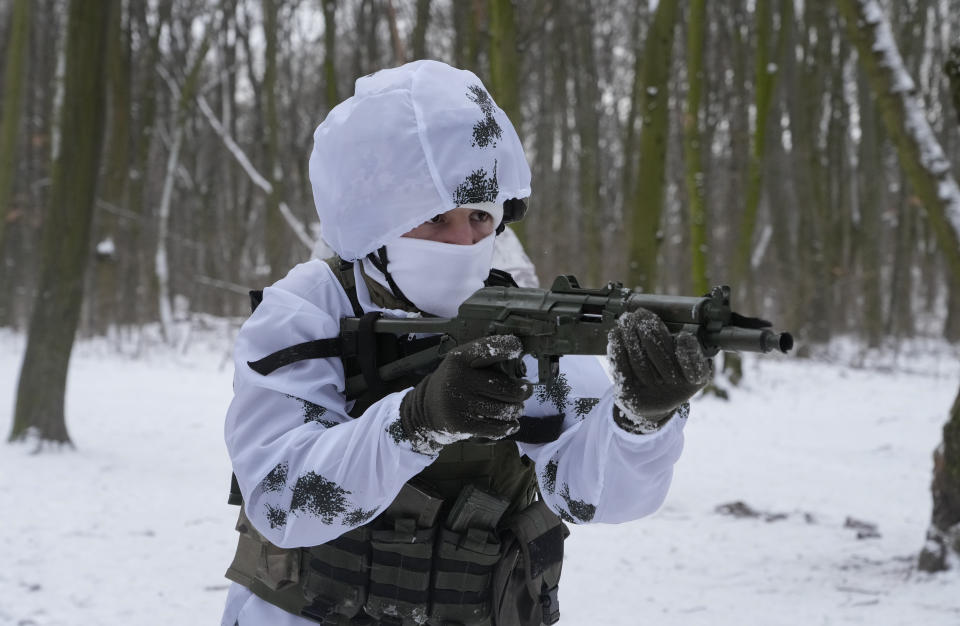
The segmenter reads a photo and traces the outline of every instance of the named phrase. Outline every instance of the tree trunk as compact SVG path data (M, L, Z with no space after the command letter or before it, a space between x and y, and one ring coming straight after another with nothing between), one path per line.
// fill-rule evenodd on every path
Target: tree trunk
M325 82L325 89L326 103L328 110L337 105L340 101L337 83L336 64L336 12L337 4L336 0L323 0L324 26L324 57L323 66Z
M960 556L960 393L951 408L949 419L943 429L943 440L934 453L934 468L931 488L933 499L933 508L931 522L927 532L927 541L919 557L918 565L921 570L931 572L942 571L956 565Z
M787 101L794 98L790 88L797 83L798 61L795 51L782 56L777 99L779 106L773 110L777 121L774 125L775 139L770 146L778 146L771 158L773 162L772 169L768 169L768 180L777 182L769 187L777 200L768 204L773 235L771 239L772 251L777 267L776 274L766 274L777 281L771 285L764 283L761 288L776 287L780 285L797 286L802 271L798 266L797 215L802 212L798 199L798 183L794 174L795 164L793 145L797 144L789 120ZM764 308L762 314L778 320L785 328L798 328L789 317L803 315L797 303L797 289L785 289L778 293L774 306ZM797 26L794 0L780 0L780 28L785 50L793 51L798 50L800 30ZM785 136L790 136L789 150L784 141ZM780 127L785 118L788 123L787 128Z
M644 48L644 88L641 94L641 114L643 122L631 212L629 218L629 268L627 274L627 285L648 290L655 289L657 276L656 268L660 242L660 226L665 194L666 145L669 127L668 107L669 99L668 90L678 0L660 0Z
M134 140L130 168L129 192L131 216L126 233L126 241L118 250L118 263L121 269L121 288L125 294L136 294L136 297L127 297L122 300L125 306L118 316L121 323L134 324L143 322L148 315L147 301L153 302L153 283L147 271L152 264L149 258L144 226L148 215L146 208L149 202L149 174L152 164L151 158L156 120L158 94L156 68L161 59L160 42L162 34L170 21L171 3L165 0L159 3L153 16L148 15L149 8L146 3L134 2L129 3L131 28L144 43L135 74L141 78L138 85L139 97L135 107L136 115L132 123L137 130ZM152 320L155 307L149 306L149 315Z
M840 0L839 5L846 20L849 34L858 48L859 58L872 85L888 133L893 139L902 165L913 189L919 197L935 230L941 250L947 259L953 285L960 283L960 191L952 175L950 165L931 130L915 93L914 84L904 67L888 24L878 4L872 0ZM933 484L934 506L926 544L917 565L927 571L936 571L947 567L960 556L960 396L945 427L943 441L936 451Z
M949 80L951 98L954 108L954 121L960 126L960 44L955 44L951 46L948 58L944 66L944 70Z
M826 298L822 316L831 334L840 334L846 330L843 297L849 289L849 264L846 257L849 246L849 229L852 218L848 185L850 178L849 159L846 148L850 113L845 94L844 68L851 58L849 42L841 38L834 54L832 45L828 87L829 95L825 97L829 107L827 116L825 154L830 167L825 168L825 202L820 205L820 221L824 226L822 241L823 263L826 270L821 288ZM842 24L835 12L831 11L829 33L841 34Z
M416 22L412 34L412 47L414 60L427 58L426 39L426 34L429 26L430 16L430 0L417 0L416 9Z
M48 202L49 185L39 183L50 179L53 96L57 90L55 77L65 38L61 36L66 18L52 0L30 1L32 13L26 62L30 70L25 77L20 126L24 133L15 156L14 179L19 183L30 180L35 183L16 186L16 205L8 205L10 212L5 215L5 241L0 247L0 293L15 295L0 300L0 326L9 326L26 332L39 265L39 232L43 210ZM12 14L7 10L5 14L13 24ZM8 44L13 31L7 28Z
M522 139L523 135L519 101L519 56L517 52L516 27L513 4L512 0L490 0L489 11L490 18L489 25L490 39L489 52L491 92L498 106L504 111L515 127ZM521 242L526 242L525 225L522 221L510 225Z
M601 280L600 276L602 248L600 233L603 216L603 206L601 188L599 89L598 84L599 80L594 45L594 28L593 15L595 8L590 0L577 0L569 6L560 9L560 18L573 49L574 116L580 146L578 171L579 195L579 239L582 244L578 246L585 261L585 285L599 286Z
M949 80L950 92L955 114L954 119L960 128L960 44L954 44L950 49L948 58L944 66L944 70ZM952 281L949 286L947 319L944 325L944 337L949 341L955 343L960 341L960 285Z
M394 66L398 66L406 62L406 54L403 43L399 33L397 13L394 6L392 0L386 0L386 8L389 28L394 56Z
M2 250L5 227L13 194L14 175L17 169L17 161L22 102L28 56L31 0L15 0L8 32L8 43L6 49L3 90L2 115L0 122L0 250Z
M24 440L29 434L42 442L70 443L65 421L64 405L67 371L82 301L84 272L90 255L90 237L103 133L106 74L102 70L105 59L112 0L96 2L72 0L69 7L64 102L61 112L60 131L64 141L53 164L49 209L43 225L40 279L31 317L26 350L20 376L10 441Z
M634 60L632 86L627 118L624 126L623 159L621 178L621 212L625 217L629 215L629 209L635 204L633 195L636 184L634 178L635 172L637 133L637 119L643 103L644 61L643 47L641 43L641 26L647 17L648 8L646 3L636 3L632 18L631 31L632 39L635 43L633 50Z
M826 272L823 251L824 228L820 209L825 203L822 193L824 174L820 124L823 114L822 94L827 88L824 76L831 63L831 38L827 13L829 5L821 3L805 3L800 19L802 25L797 38L802 51L802 59L798 60L789 55L792 81L790 89L795 95L786 100L793 147L792 151L798 203L802 209L796 215L796 250L797 266L793 282L794 306L788 309L785 321L789 326L801 329L801 345L826 342L830 335L830 330L822 314L826 306L826 295L823 287Z
M554 171L554 156L556 152L557 107L556 88L554 78L554 66L559 52L555 50L553 58L544 58L542 62L533 65L536 110L533 127L533 153L530 158L532 178L536 183L536 194L528 201L530 211L539 216L539 228L529 231L527 245L541 252L541 262L536 266L541 277L552 276L557 264L557 242L553 234L558 203L555 195L557 182ZM544 23L543 29L550 41L558 39L556 22L548 18Z
M934 468L931 488L933 499L931 522L927 532L927 540L918 560L919 569L930 572L943 571L955 564L960 553L960 394L959 392L943 430L942 442L934 452ZM956 115L955 119L960 125L960 45L954 45L944 68L950 82L952 100ZM960 290L950 289L950 299L956 298ZM947 333L951 328L951 318L947 318ZM956 305L951 310L956 318Z
M212 28L208 26L204 37L184 80L183 88L178 88L171 77L168 81L176 106L172 129L172 139L169 151L161 197L157 213L157 247L154 266L158 294L158 310L164 337L168 343L174 343L172 304L170 289L170 271L167 251L170 217L175 175L179 166L179 159L188 120L188 115L197 92L201 70L212 40Z
M862 327L858 330L865 335L869 347L880 347L884 338L884 313L883 290L881 277L883 241L883 192L875 182L861 175L857 177L859 184L860 227L858 231L857 247L859 259L860 282L863 290L863 304ZM884 170L883 158L882 131L875 106L865 83L861 79L858 83L858 96L861 119L861 138L859 148L858 167L860 172L871 172L879 174Z
M117 322L122 299L118 284L118 265L117 246L121 239L121 223L118 215L128 210L127 184L130 177L131 87L131 56L129 30L124 25L123 2L115 2L111 22L107 56L107 67L109 90L108 144L104 151L104 178L100 195L101 204L96 213L96 235L97 247L94 287L91 293L92 321L94 333L105 334L109 326Z
M704 192L704 173L701 149L702 139L700 124L701 95L704 78L703 69L703 54L706 26L706 0L691 0L688 18L687 61L687 77L688 87L683 125L685 180L689 207L692 288L694 294L707 294L709 287L707 259L708 255L708 223Z
M516 27L514 9L512 0L491 0L489 9L490 21L489 27L490 35L489 60L492 89L495 100L511 120L520 133L521 123L519 107L519 85L518 81L519 59L517 52Z
M277 17L279 0L262 0L262 6L264 19L263 26L265 41L263 85L264 110L265 154L263 169L271 184L272 191L268 194L264 209L266 255L269 272L266 278L268 283L272 283L279 279L286 273L288 261L287 251L289 246L285 236L286 232L278 206L282 193L281 184L283 177L280 163L279 144L279 124L277 104L278 94L277 82L278 50L277 42L278 30Z
M751 147L748 168L746 196L735 255L734 278L737 284L753 285L750 277L752 272L751 262L755 253L753 244L762 190L763 175L766 162L767 138L776 90L776 81L779 71L778 64L782 61L783 31L782 27L772 55L770 41L773 30L772 1L759 1L756 6L757 39L754 74L756 119L751 138Z
M487 0L459 0L452 3L453 7L454 31L454 62L456 66L479 73L480 34L481 26L486 20L486 6Z
M960 281L960 192L951 171L951 167L933 133L917 96L914 82L906 72L881 8L874 0L839 0L839 5L846 20L848 33L858 50L859 61L870 82L887 131L896 146L901 165L913 190L919 199L934 230L940 248L954 281ZM882 42L891 42L888 47Z

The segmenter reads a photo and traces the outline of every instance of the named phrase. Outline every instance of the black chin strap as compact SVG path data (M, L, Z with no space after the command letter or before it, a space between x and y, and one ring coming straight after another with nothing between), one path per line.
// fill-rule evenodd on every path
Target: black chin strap
M367 257L378 271L382 273L386 279L393 295L411 307L417 308L415 304L408 298L403 293L387 269L388 265L386 246L382 246L375 252L368 253Z

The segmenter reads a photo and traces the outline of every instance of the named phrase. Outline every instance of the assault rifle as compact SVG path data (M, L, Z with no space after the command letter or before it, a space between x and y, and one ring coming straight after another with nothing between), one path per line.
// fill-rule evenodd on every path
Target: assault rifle
M411 372L432 367L452 348L488 335L513 334L521 340L524 352L537 358L539 380L549 386L559 373L559 358L564 355L605 355L607 350L608 333L622 314L640 308L648 309L661 318L672 333L689 332L697 337L706 355L713 356L722 351L767 353L773 351L787 353L794 345L790 333L772 331L769 322L736 314L730 307L730 287L715 287L704 297L684 297L642 293L612 282L599 289L581 288L574 275L558 276L549 290L517 287L485 287L477 291L462 304L455 318L372 319L372 330L376 333L390 333L395 335L428 334L442 336L438 344L378 367L380 380L389 381ZM368 387L364 375L355 375L346 380L347 395L361 393ZM363 322L360 318L343 318L341 322L341 335L360 332Z

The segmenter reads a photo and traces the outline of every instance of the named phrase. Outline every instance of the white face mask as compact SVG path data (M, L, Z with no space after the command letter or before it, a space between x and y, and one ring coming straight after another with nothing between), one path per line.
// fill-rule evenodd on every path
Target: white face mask
M441 317L455 317L460 305L473 293L484 286L492 265L495 235L491 234L473 245L461 245L407 237L401 237L387 245L388 270L399 288L408 299L422 311Z

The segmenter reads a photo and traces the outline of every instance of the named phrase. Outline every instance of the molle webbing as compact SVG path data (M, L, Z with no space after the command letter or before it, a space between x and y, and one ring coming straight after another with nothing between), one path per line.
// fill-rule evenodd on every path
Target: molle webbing
M520 456L514 442L481 443L467 441L448 445L437 460L404 486L391 505L374 520L327 543L307 548L281 549L274 546L254 529L242 511L236 528L241 534L236 556L226 577L243 585L269 603L322 624L338 626L393 624L404 626L453 624L491 626L499 605L515 613L517 598L531 597L528 590L537 587L532 601L542 604L552 588L555 598L556 581L548 574L557 572L562 551L561 521L540 503L533 503L537 485L531 461ZM536 569L514 574L521 542L528 543L526 558ZM537 621L503 621L504 626L537 626L541 622ZM491 593L496 589L506 600L498 600ZM531 536L543 529L545 538ZM512 545L514 557L504 553ZM500 543L505 535L511 545Z
M325 544L307 548L282 549L275 546L257 532L241 509L237 529L240 535L236 556L226 574L227 578L246 587L263 600L295 615L302 615L320 623L346 626L376 622L362 617L361 610L366 601L366 592L370 566L370 530L367 526L356 528ZM360 616L360 621L351 620Z

